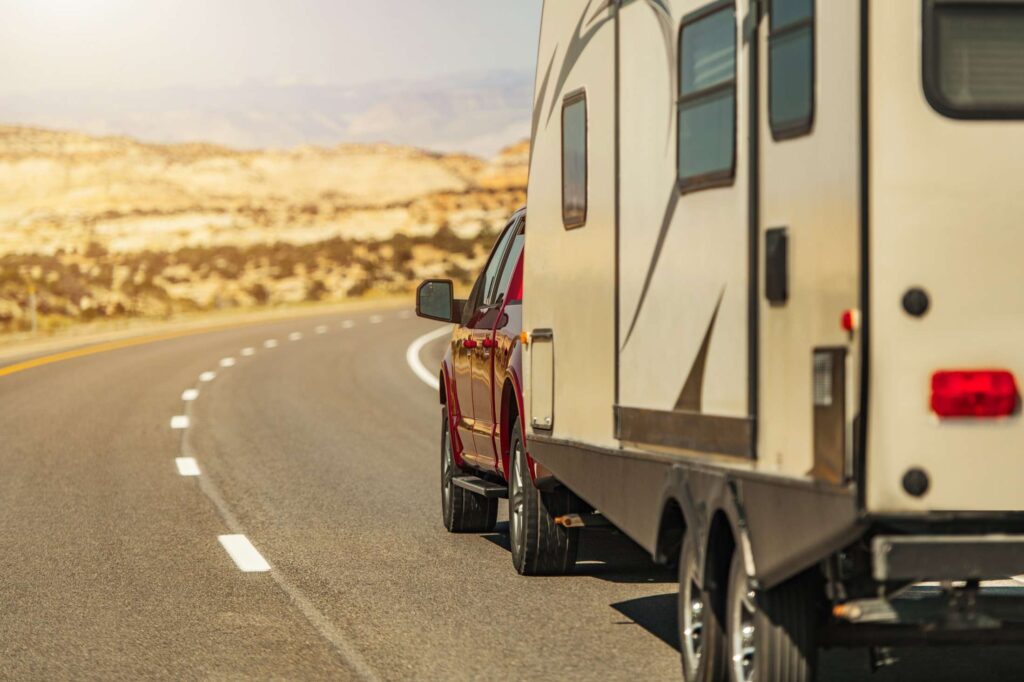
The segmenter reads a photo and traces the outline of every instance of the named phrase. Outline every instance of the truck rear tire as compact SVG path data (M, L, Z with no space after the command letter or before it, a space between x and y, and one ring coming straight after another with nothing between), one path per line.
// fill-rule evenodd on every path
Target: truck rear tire
M455 463L450 434L448 416L442 411L441 466L441 482L442 514L444 526L451 533L476 533L493 531L497 520L498 500L481 496L454 485L454 477L463 474L462 470Z
M727 678L726 654L726 640L722 602L715 603L714 596L701 585L698 578L701 574L699 563L700 554L693 539L684 539L679 562L679 578L678 619L683 681L688 682L717 682Z
M817 644L818 609L820 586L811 573L798 576L774 588L757 593L750 589L741 553L737 549L732 561L727 599L727 639L730 679L734 682L746 682L777 679L789 682L811 682L816 678L818 649Z
M575 566L579 538L578 529L564 527L555 523L556 516L575 512L577 498L567 488L545 493L536 487L530 474L519 421L514 423L510 441L509 526L513 565L520 575L558 575L570 572Z

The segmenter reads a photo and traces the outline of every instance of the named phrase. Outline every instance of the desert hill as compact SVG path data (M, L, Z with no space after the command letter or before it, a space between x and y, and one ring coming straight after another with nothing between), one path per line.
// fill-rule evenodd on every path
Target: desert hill
M481 257L488 238L524 202L529 143L513 145L491 160L384 145L351 145L246 151L205 144L148 145L126 137L102 137L24 127L0 127L0 328L23 328L29 286L39 289L39 311L53 325L111 315L171 315L178 311L352 297L371 290L404 291L421 277L440 274L465 279Z

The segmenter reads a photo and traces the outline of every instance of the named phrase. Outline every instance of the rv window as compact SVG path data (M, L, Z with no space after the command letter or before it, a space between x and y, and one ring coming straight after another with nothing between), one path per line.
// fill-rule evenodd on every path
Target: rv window
M736 90L736 35L734 2L718 2L685 18L680 33L680 75L678 109L678 173L681 190L685 191L731 184L734 178L735 162Z
M926 93L933 106L944 115L960 118L1024 118L1024 2L925 0L924 80Z
M563 223L566 228L580 227L585 224L587 215L587 162L587 108L585 91L569 94L563 103L562 122L562 180L563 202Z
M814 112L815 45L814 34L814 0L773 0L771 5L769 43L769 114L772 133L776 140L791 138L809 133L812 127Z

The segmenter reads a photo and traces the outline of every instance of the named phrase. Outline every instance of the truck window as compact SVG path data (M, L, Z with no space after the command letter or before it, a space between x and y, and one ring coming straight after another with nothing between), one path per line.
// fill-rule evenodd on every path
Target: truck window
M678 176L681 190L685 191L732 184L735 173L736 79L736 31L734 2L716 2L685 17L680 32L680 74L678 108Z
M773 0L770 11L769 54L769 116L773 137L777 140L787 139L807 134L812 130L814 112L815 45L814 36L814 0Z
M567 230L585 225L587 214L587 176L588 172L587 127L587 106L585 91L578 91L567 96L563 104L562 119L562 182L563 204L563 223Z
M1024 2L973 2L941 0L924 0L924 85L928 99L939 112L955 118L1024 118Z
M492 253L482 277L482 285L480 291L480 300L476 305L480 307L492 305L496 300L495 283L497 279L504 256L513 237L517 231L515 224L506 229Z
M521 228L512 241L511 246L505 259L498 282L496 290L497 293L496 300L500 300L504 297L508 290L509 285L523 250L525 242L525 236L524 232Z

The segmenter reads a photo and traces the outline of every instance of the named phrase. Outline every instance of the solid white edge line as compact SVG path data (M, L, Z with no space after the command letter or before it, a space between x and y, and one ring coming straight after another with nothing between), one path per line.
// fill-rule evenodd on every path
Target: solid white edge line
M181 396L181 400L185 402L190 402L194 401L198 398L199 394L199 390L192 388L184 391Z
M437 374L427 369L423 364L420 358L420 353L424 346L437 339L452 333L453 326L444 326L420 337L413 341L407 349L406 360L410 368L419 379L435 390L439 390L439 380Z
M218 540L239 569L244 572L266 572L271 570L270 566L245 535L237 534L218 536Z
M192 457L178 457L175 459L178 472L181 476L200 476L200 471L196 459Z
M171 428L177 430L181 430L189 428L190 424L190 418L186 415L176 415L171 418L170 425Z

